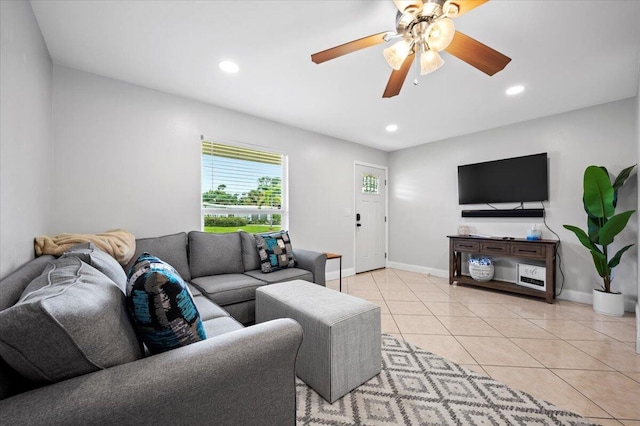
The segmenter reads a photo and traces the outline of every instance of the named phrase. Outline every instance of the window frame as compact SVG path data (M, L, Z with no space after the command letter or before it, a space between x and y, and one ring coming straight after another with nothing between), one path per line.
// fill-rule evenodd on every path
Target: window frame
M287 154L265 146L234 141L231 141L219 138L212 138L201 135L199 146L200 158L200 177L199 200L201 212L200 223L201 231L205 231L205 215L244 215L277 214L281 215L281 229L289 229L289 169L288 171L289 158ZM280 208L263 207L259 208L230 207L228 208L208 208L204 207L202 199L203 182L204 178L203 173L203 143L223 145L238 148L245 149L272 154L277 154L281 156L281 194L280 192L281 203Z

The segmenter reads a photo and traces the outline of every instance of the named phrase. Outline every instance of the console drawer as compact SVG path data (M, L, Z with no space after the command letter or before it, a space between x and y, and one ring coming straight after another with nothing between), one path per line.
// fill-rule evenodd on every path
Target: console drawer
M503 242L491 242L485 241L480 243L480 252L484 254L508 254L508 244Z
M546 252L546 247L541 244L525 244L527 243L519 244L515 243L511 245L511 255L520 257L541 258L545 258Z
M455 251L464 252L478 252L479 250L479 242L475 241L461 240L463 241L454 241L454 249Z

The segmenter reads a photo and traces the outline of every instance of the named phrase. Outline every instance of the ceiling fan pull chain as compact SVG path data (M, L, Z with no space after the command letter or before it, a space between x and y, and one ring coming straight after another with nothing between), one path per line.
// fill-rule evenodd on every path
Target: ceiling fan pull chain
M419 83L420 70L419 65L419 61L415 61L414 64L415 65L414 67L416 76L413 82L413 83L416 87Z

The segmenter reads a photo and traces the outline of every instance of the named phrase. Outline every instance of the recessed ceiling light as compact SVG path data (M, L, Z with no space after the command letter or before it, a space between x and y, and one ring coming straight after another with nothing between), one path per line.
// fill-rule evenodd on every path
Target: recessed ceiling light
M504 92L508 95L511 96L516 95L522 93L525 89L526 88L522 85L517 85L510 87Z
M231 61L225 60L226 61L221 61L219 64L219 68L223 71L229 73L235 73L239 71L239 67L236 63Z
M391 133L392 132L396 132L398 130L398 126L395 124L390 124L386 126L386 131Z

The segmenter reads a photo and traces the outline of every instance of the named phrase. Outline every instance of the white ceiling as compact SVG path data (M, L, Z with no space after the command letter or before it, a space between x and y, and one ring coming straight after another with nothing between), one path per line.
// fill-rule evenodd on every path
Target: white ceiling
M493 0L455 20L457 29L512 58L512 63L492 78L444 52L445 65L433 74L421 78L418 87L411 83L415 74L412 70L399 96L389 99L380 98L391 72L382 55L382 44L316 66L310 59L310 54L381 31L394 30L396 9L391 0L331 1L324 0L244 1L72 1L30 0L51 55L55 63L220 106L388 151L390 151L637 95L640 46L640 1L601 1L583 0L513 1ZM218 61L232 58L241 68L237 75L223 74L218 68ZM526 93L508 98L503 91L515 83L527 86ZM400 129L391 135L384 130L388 123L396 123Z

